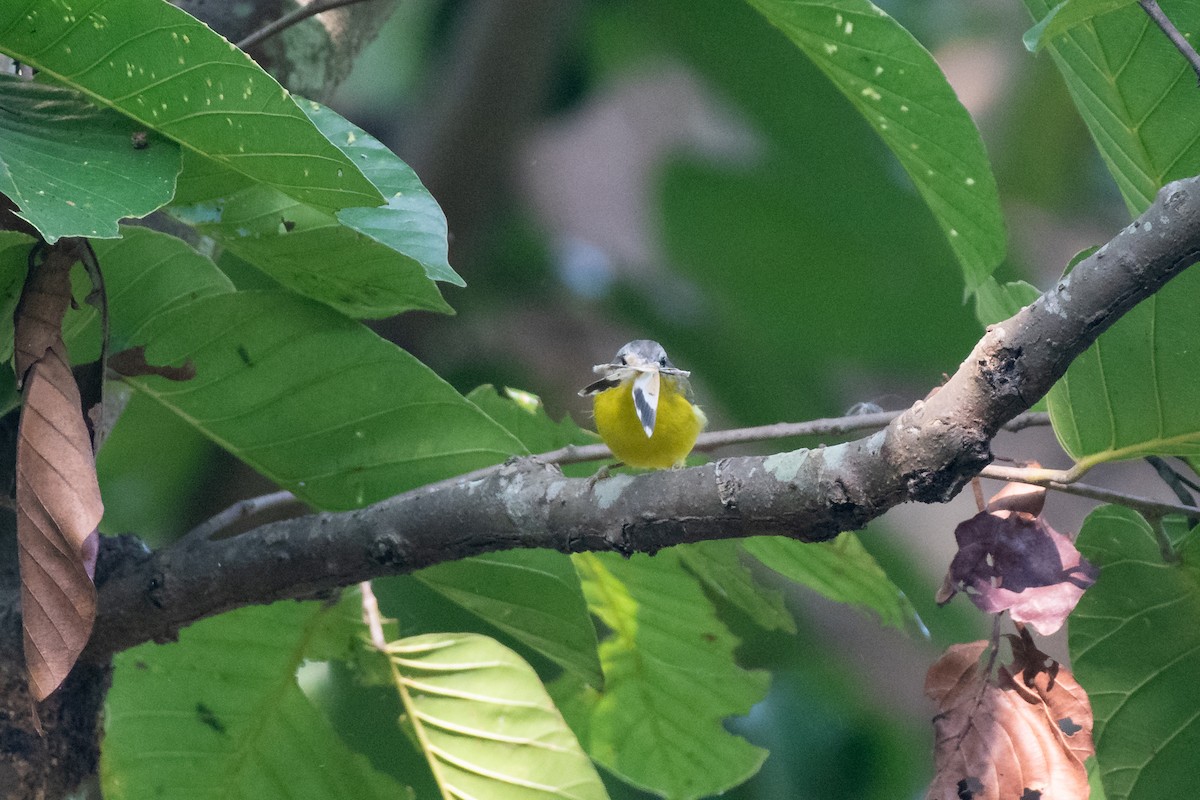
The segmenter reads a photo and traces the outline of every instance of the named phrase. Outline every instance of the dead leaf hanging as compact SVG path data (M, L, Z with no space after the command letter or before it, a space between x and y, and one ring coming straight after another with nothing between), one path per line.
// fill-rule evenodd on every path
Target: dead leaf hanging
M928 672L924 691L937 704L938 714L934 717L936 773L927 800L1013 800L1030 797L1042 800L1086 800L1090 793L1084 760L1094 753L1091 733L1093 720L1088 698L1069 671L1047 658L1028 641L1030 650L1014 645L1014 662L1008 667L999 667L991 678L979 660L989 644L985 641L951 646Z
M994 614L1008 610L1014 621L1031 624L1040 634L1050 635L1060 628L1086 589L1094 583L1098 571L1076 550L1070 539L1047 524L1040 513L1045 490L1034 487L1013 490L1007 487L989 501L987 509L957 526L955 536L959 547L938 597L939 604L947 602L959 591L964 591L981 610Z
M84 421L78 388L71 372L61 334L62 319L70 299L69 270L75 259L73 247L68 241L47 248L44 262L32 266L15 318L16 365L25 389L17 449L17 522L25 654L33 695L40 700L50 695L68 674L89 638L94 620L96 600L93 578L98 547L98 525L103 512L89 433Z

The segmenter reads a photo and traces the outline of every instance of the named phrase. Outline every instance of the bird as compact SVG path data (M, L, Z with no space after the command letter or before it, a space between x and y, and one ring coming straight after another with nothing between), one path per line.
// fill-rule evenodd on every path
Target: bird
M688 372L674 367L660 343L643 339L629 342L619 349L611 362L594 366L593 372L603 377L578 392L582 396L593 396L594 418L598 433L617 459L626 465L637 468L658 469L682 466L707 422L705 414L694 402Z

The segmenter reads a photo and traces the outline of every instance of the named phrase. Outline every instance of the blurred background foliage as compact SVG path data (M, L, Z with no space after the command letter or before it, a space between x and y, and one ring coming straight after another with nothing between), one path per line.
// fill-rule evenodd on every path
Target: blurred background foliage
M624 341L657 338L693 378L715 429L844 414L858 402L899 409L925 394L960 363L980 333L949 247L903 171L854 109L796 49L747 4L723 0L405 0L330 103L409 162L447 212L452 263L469 287L443 289L457 316L412 313L375 325L465 392L482 383L519 387L541 395L549 412L590 426L587 404L574 393ZM742 663L776 672L770 696L734 728L773 753L758 777L727 795L736 798L891 798L921 795L931 770L930 710L920 692L924 671L942 646L982 634L983 618L962 606L935 609L932 592L951 555L911 549L924 532L949 545L953 524L974 512L963 498L929 515L893 514L862 537L914 602L930 630L930 641L908 638L810 594L790 596L800 634L763 633L728 607L724 616L743 640ZM1057 276L1072 254L1118 228L1126 213L1048 56L1027 54L1020 37L1031 21L1019 3L988 0L894 0L880 3L932 51L981 129L997 174L1010 236L1009 257L997 277L1043 283ZM158 545L235 500L272 489L145 397L134 397L100 457L109 532L133 531ZM342 666L305 673L306 683L353 746L410 783L425 767L393 723L400 710L388 690L358 687ZM380 582L377 592L404 634L478 627L410 577ZM247 286L262 278L231 265L233 280ZM612 797L643 796L613 780Z

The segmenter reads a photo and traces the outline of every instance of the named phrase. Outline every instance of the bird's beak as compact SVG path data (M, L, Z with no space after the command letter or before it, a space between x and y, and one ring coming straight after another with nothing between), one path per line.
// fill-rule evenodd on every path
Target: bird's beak
M657 367L639 369L640 374L634 380L632 394L636 411L645 433L648 438L652 436L655 428L660 388L660 374Z

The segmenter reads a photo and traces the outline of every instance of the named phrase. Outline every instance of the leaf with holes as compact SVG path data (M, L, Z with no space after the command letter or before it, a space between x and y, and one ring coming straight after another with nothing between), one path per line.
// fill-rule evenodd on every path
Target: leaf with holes
M113 686L107 697L101 775L104 797L113 800L139 800L152 797L186 797L203 800L249 797L291 800L382 800L408 796L395 781L373 770L364 757L351 753L297 686L296 672L312 644L328 636L329 616L341 613L338 606L288 601L265 607L245 608L197 623L180 632L179 641L168 645L146 644L116 655Z
M836 0L827 3L808 0L747 0L773 24L785 33L849 100L893 152L935 216L961 266L968 291L974 291L1004 259L1005 231L996 184L979 132L929 52L906 29L868 0Z
M550 699L535 671L512 651L488 637L467 633L414 636L388 644L387 651L393 670L393 680L445 800L468 797L507 800L558 798L565 800L605 800L608 796L594 767Z
M1043 654L1032 651L1038 658L1028 659L1027 654L1014 646L1015 664L998 668L995 677L987 676L979 659L989 643L982 641L951 646L928 672L924 689L939 711L935 717L935 777L927 796L928 800L1009 800L1013 798L1087 798L1088 780L1084 760L1093 753L1091 735L1092 719L1087 696L1067 670L1056 663L1044 664Z
M1136 511L1109 505L1093 511L1086 519L1076 544L1101 569L1097 584L1084 596L1071 619L1069 644L1073 667L1081 682L1088 688L1094 706L1097 759L1106 794L1112 800L1150 800L1154 798L1191 796L1195 789L1195 754L1200 748L1200 686L1194 678L1200 671L1200 537L1193 529L1167 561L1162 553L1170 547Z
M110 238L118 236L118 220L128 217L140 218L171 201L180 164L179 146L157 135L147 137L145 146L135 147L130 139L140 126L115 111L97 108L73 90L0 74L0 94L5 98L0 108L0 191L19 207L18 215L32 224L50 244L67 235Z
M87 96L97 105L114 109L170 139L215 166L225 167L255 182L275 188L301 202L325 209L380 205L384 199L353 163L317 130L278 83L246 55L196 19L162 0L91 0L73 5L11 2L0 4L0 51Z
M16 368L25 390L17 448L17 528L25 654L33 695L40 700L51 694L68 674L90 636L96 612L96 598L93 579L98 548L98 527L103 511L89 432L83 418L80 397L61 336L62 319L71 300L69 272L76 259L75 242L68 241L49 246L44 259L31 270L15 315Z

